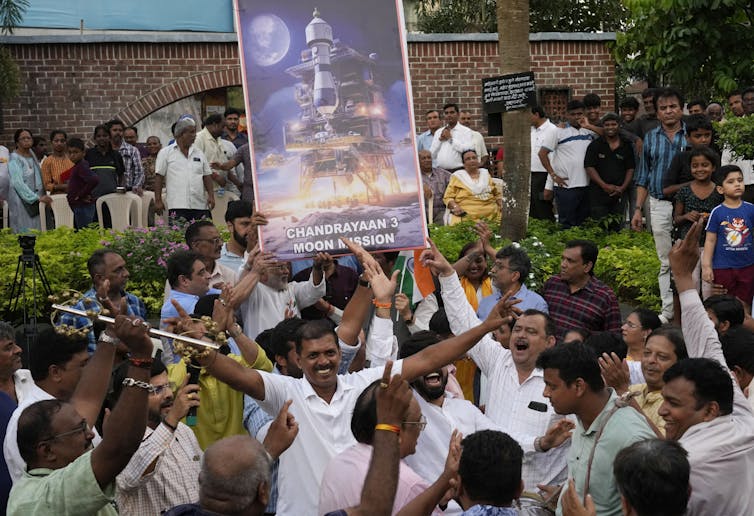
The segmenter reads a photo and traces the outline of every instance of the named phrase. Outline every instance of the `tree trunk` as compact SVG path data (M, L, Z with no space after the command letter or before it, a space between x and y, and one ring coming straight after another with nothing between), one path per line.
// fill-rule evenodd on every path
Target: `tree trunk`
M526 236L529 210L530 186L530 111L526 109L503 113L504 155L504 168L506 172L504 179L507 185L504 195L501 235L505 238L519 241ZM497 0L497 12L501 74L506 74L526 72L530 70L529 25L529 0Z

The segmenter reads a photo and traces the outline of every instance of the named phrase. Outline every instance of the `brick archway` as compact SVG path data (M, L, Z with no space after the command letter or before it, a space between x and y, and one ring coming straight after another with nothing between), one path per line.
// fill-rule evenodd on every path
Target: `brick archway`
M128 125L132 125L153 112L171 103L194 94L213 89L232 86L237 86L242 83L240 66L189 76L162 86L149 92L119 111L116 117L124 121Z

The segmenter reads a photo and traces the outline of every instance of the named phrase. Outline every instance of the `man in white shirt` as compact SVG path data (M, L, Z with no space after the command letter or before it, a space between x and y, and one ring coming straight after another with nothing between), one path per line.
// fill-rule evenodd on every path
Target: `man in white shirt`
M541 106L531 107L531 156L530 160L531 180L531 191L529 216L533 218L554 221L553 201L544 199L544 191L548 176L547 171L539 157L539 152L545 142L550 140L557 129L556 125L549 121L544 110Z
M481 430L499 430L498 426L494 423L469 401L461 398L454 398L446 390L448 375L447 366L417 378L410 383L415 397L428 424L418 438L415 453L404 458L405 462L428 483L432 482L440 476L445 468L446 454L453 431L458 430L464 437ZM399 358L406 358L438 343L440 339L438 335L429 331L421 331L414 334L400 346ZM444 514L458 514L462 511L455 502L451 502Z
M754 514L754 477L750 474L754 467L754 414L737 383L731 378L714 324L709 318L695 288L692 273L699 258L698 241L703 225L698 221L692 227L680 247L674 247L669 254L671 268L681 303L682 327L689 359L679 361L665 372L662 393L664 401L658 412L666 422L666 437L677 441L687 450L691 471L690 483L691 491L687 512L689 516L713 514Z
M526 491L536 492L538 484L555 484L564 481L567 468L566 457L569 445L562 445L563 440L551 438L562 428L573 428L573 423L556 414L548 399L544 397L544 382L542 370L534 366L541 352L555 345L556 340L554 324L547 314L534 310L527 310L516 320L510 341L510 349L505 349L489 335L485 335L478 344L467 352L488 379L490 396L486 406L486 415L504 431L514 438L524 450L523 477ZM455 335L479 326L479 321L474 310L468 302L456 273L452 266L432 243L432 248L422 253L422 259L438 277L451 330Z
M326 253L318 253L314 258L314 264L308 281L298 282L290 282L290 263L278 261L271 253L250 253L248 259L240 268L240 278L245 285L250 285L250 292L240 306L243 322L244 333L251 339L255 339L259 333L275 326L287 316L301 317L301 309L312 305L326 294L326 285L323 271L326 265L332 263L332 257Z
M471 130L458 122L459 116L459 109L456 103L448 103L443 108L446 125L435 132L430 150L431 152L433 161L437 167L453 172L463 168L463 161L460 154L464 151L472 149L473 147Z
M215 113L206 117L203 122L204 128L197 133L194 146L204 154L208 163L218 162L223 163L228 159L220 138L223 133L225 125L225 121L219 113ZM221 170L213 170L211 176L213 180L216 195L222 194L227 184L227 178L228 172Z
M164 211L166 203L171 217L192 220L211 219L211 212L215 204L211 169L205 154L193 145L196 137L196 121L185 115L176 122L174 129L175 142L159 151L155 164L155 212L159 215ZM162 195L163 184L166 189L166 198L163 202Z
M296 346L304 378L298 379L246 369L226 357L214 352L199 359L210 374L257 399L268 413L273 414L289 400L294 400L289 410L299 424L299 434L293 445L280 459L279 482L280 497L276 514L302 516L316 515L319 496L318 487L323 471L331 458L356 442L350 430L351 413L357 397L365 387L382 376L383 367L371 368L347 375L337 375L341 356L338 346L338 338L326 320L310 321L299 331ZM408 380L424 375L450 362L478 341L481 336L502 324L510 303L506 298L485 322L476 328L394 364L392 372ZM395 286L395 274L392 280L387 278L379 266L363 249L359 249L358 254L370 282L378 310L389 310L378 305L390 305ZM392 348L393 334L389 331L381 337L381 344L388 350ZM359 289L351 302L354 303L364 290ZM350 318L346 313L341 326Z
M589 215L588 193L589 179L584 164L587 147L597 137L596 133L586 128L588 124L584 116L584 104L579 100L572 100L567 105L567 117L568 123L565 128L558 128L550 134L539 150L538 155L543 166L549 175L548 184L554 184L555 200L557 204L559 222L564 229L581 225ZM552 161L549 157L552 152Z

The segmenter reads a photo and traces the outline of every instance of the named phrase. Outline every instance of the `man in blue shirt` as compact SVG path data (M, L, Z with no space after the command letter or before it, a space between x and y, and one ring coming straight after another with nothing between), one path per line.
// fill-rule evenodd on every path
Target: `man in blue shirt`
M524 311L528 309L535 309L544 313L549 313L546 301L538 294L526 288L525 282L528 278L532 267L530 259L523 248L510 245L503 248L496 253L496 258L490 274L493 282L498 291L482 299L477 310L477 316L483 321L501 297L503 292L516 291L512 298L521 300L517 307Z
M441 127L442 123L439 110L431 110L426 113L426 118L428 130L417 136L417 151L430 150L432 142L434 137L434 133ZM435 166L434 162L432 166Z
M178 311L171 302L174 298L187 313L192 313L199 298L207 294L220 294L218 289L210 289L209 284L210 274L207 270L201 256L197 252L181 250L176 252L167 259L167 275L171 288L170 293L162 307L160 316L161 320L160 324L162 328L166 319L179 317ZM180 356L174 354L172 341L164 340L163 344L164 348L162 359L165 364L175 363L180 360Z
M125 260L117 253L111 250L102 248L93 252L87 262L87 268L92 280L92 288L85 292L82 299L73 307L80 310L91 310L98 314L101 309L102 302L98 300L97 288L106 280L110 281L107 296L115 307L121 306L121 301L125 299L127 307L126 315L138 317L142 320L147 320L147 311L143 301L125 290L129 276ZM82 328L92 323L88 318L75 316L70 314L63 314L60 320L61 324ZM88 333L88 351L91 355L96 349L96 337L93 330Z
M685 126L682 121L684 98L678 91L668 88L657 90L654 97L654 106L661 125L646 133L643 143L642 153L636 175L637 201L631 223L632 229L639 231L643 227L642 214L644 203L649 195L649 219L657 253L661 265L658 279L662 302L661 320L665 323L673 318L673 297L670 285L670 271L668 255L672 245L671 234L673 227L673 203L663 195L663 179L674 156L686 148Z

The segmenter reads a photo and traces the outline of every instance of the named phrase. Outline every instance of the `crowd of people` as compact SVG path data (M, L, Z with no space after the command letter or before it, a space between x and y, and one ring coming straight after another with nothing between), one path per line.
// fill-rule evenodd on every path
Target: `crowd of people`
M143 143L139 142L138 129L115 119L95 127L90 142L68 136L65 130L53 129L49 135L50 153L47 140L24 128L15 131L13 153L0 144L0 200L8 202L9 228L18 233L41 228L41 217L46 216L46 227L53 227L54 219L45 212L52 201L51 195L64 194L74 215L74 228L79 229L98 221L95 209L96 200L103 195L129 191L141 196L144 190L154 192L155 200L150 216L163 213L167 201L172 216L179 216L189 219L205 216L214 205L214 197L229 192L251 202L253 198L252 176L243 170L251 171L247 134L239 126L242 111L229 107L221 116L218 112L205 117L200 129L192 116L181 117L170 129L174 137L164 149L158 136L148 136ZM102 227L111 227L110 213L104 205ZM184 177L191 177L190 185L185 184ZM162 200L163 186L168 198Z
M541 107L532 108L532 216L558 219L562 226L579 225L589 216L652 226L659 253L665 252L659 287L670 289L661 313L635 306L624 318L614 291L593 275L600 249L587 239L565 242L560 269L537 293L526 286L533 265L525 250L512 244L495 250L487 220L500 217L502 197L483 139L461 122L469 119L454 103L444 106L445 127L436 111L427 114L429 129L416 138L429 215L437 224L471 218L476 236L455 258L445 257L430 239L418 262L432 274L435 290L415 305L397 289L396 252L372 253L344 238L352 255L336 258L320 252L311 259L288 263L260 250L257 237L266 215L254 211L246 177L224 173L249 162L247 141L227 134L237 113L208 116L198 134L195 119L181 116L172 129L176 140L162 150L154 139L139 171L127 172L125 133L136 133L115 121L96 129L93 149L57 130L50 138L59 152L46 168L60 173L41 174L32 133L20 130L10 172L42 187L41 192L74 194L74 208L91 203L107 175L136 193L154 187L155 210L186 221L185 245L167 260L165 296L158 325L176 338L150 338L145 304L128 289L129 272L125 258L104 247L86 260L92 286L75 305L90 315L64 314L27 349L27 370L12 326L0 322L0 411L4 433L0 499L8 514L80 514L481 515L754 514L754 482L747 473L754 465L754 353L752 216L745 164L721 163L707 114L682 115L683 97L672 89L649 92L658 117L636 118L638 102L621 102L621 115L601 115L594 95L569 103L566 126L551 125ZM227 242L207 216L216 191L231 183L243 193L226 208ZM93 324L92 316L105 310L115 316L112 324ZM754 112L754 91L745 91L743 117ZM625 215L634 183L638 194L630 218ZM221 139L239 149L224 151Z

